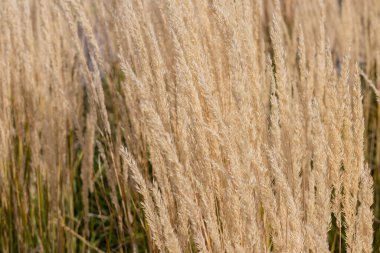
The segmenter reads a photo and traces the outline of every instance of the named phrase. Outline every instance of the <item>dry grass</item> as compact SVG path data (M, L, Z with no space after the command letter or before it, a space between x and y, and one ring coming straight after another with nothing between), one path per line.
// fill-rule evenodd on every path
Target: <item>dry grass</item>
M0 15L0 249L5 252L297 252L378 252L380 240L376 219L380 214L379 186L380 144L379 109L377 105L380 43L380 4L376 1L297 0L185 1L117 0L96 2L73 0L2 0Z

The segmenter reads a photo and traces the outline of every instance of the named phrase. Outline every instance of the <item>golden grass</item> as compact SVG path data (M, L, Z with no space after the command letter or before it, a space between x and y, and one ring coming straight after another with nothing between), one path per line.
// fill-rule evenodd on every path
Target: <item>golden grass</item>
M96 2L73 0L3 0L0 12L0 225L0 249L6 252L247 252L378 252L378 225L372 221L380 214L377 187L374 202L372 173L377 184L380 147L378 140L378 96L380 5L377 1L294 0L188 1L117 0Z

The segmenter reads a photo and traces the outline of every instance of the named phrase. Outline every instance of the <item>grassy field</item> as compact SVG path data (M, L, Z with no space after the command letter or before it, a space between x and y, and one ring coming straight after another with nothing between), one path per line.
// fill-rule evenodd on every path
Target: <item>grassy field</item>
M99 0L0 0L0 252L308 252L380 252L380 81L380 3L376 0L238 0Z

